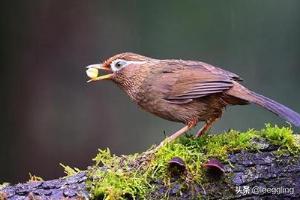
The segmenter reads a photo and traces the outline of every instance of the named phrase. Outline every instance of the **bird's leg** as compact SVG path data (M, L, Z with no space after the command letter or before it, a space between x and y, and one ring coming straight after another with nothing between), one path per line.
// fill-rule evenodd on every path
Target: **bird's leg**
M196 138L201 136L202 135L206 132L208 132L206 131L212 127L212 125L220 118L214 118L210 119L206 121L204 126L198 131L195 137L196 137Z
M179 137L179 136L183 134L192 128L194 126L187 125L185 126L170 136L169 135L168 140L169 142L174 140Z
M160 148L162 146L166 143L173 141L181 135L183 134L195 126L196 126L196 125L198 121L197 120L193 120L189 122L188 123L188 124L170 136L168 137L157 146L156 149Z

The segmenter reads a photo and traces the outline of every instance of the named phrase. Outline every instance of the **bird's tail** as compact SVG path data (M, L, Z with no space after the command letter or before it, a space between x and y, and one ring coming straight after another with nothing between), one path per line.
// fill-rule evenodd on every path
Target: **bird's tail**
M300 127L300 114L281 104L273 100L262 95L261 95L249 90L238 83L236 83L233 88L229 89L227 94L248 101L248 102L256 104L274 113L280 117L284 119L298 127Z

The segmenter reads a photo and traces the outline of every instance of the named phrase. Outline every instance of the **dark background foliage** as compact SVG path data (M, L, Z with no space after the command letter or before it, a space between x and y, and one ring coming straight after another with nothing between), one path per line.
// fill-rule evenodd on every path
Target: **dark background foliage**
M300 77L300 0L260 0L244 1L236 0L218 1L214 0L162 1L111 1L47 0L37 1L1 1L1 92L0 107L1 111L0 176L0 181L18 182L27 180L29 172L47 179L62 176L64 171L59 167L59 162L84 169L92 163L91 159L96 153L98 148L110 148L113 153L125 154L142 151L163 139L164 133L171 133L182 125L163 120L142 111L130 101L128 97L113 84L108 82L86 84L85 65L100 62L117 53L128 51L134 52L157 58L174 58L202 60L234 72L244 78L246 86L258 92L274 99L300 112ZM230 128L244 130L250 128L262 128L266 122L286 124L271 113L254 106L237 106L228 109L213 131L224 131Z

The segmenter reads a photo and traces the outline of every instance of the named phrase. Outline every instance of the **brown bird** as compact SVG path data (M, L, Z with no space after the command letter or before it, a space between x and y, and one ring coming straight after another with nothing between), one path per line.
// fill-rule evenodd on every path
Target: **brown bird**
M123 89L135 103L145 110L167 120L183 123L187 125L169 137L169 140L173 140L196 125L200 121L204 121L205 125L197 132L196 137L200 136L208 130L212 126L215 121L221 117L224 109L228 105L243 105L253 103L262 107L278 115L296 126L300 126L300 115L287 107L268 98L258 94L246 88L240 84L241 80L239 76L235 74L203 62L197 61L190 61L170 59L163 60L155 59L132 53L121 53L110 58L101 64L91 65L87 67L90 70L101 69L109 71L111 73L98 77L94 77L89 81L104 80L111 80Z

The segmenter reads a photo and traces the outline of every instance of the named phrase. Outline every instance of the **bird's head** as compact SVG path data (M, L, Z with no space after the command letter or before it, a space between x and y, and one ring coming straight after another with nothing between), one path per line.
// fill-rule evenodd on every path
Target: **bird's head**
M95 64L87 66L87 74L91 79L87 82L102 80L112 80L115 82L120 83L123 81L130 81L130 79L138 75L139 72L145 70L147 71L147 63L152 60L156 60L154 59L137 54L133 53L122 53L111 57L102 63L98 64ZM98 76L98 70L104 70L108 72L108 74Z

